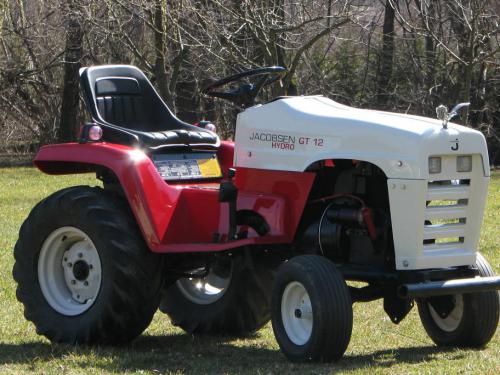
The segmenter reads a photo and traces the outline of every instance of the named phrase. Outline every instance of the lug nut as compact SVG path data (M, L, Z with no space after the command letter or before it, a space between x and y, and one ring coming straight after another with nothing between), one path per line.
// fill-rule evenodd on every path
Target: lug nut
M93 265L91 264L88 265L89 270L92 270L93 269Z
M88 286L89 285L88 281L85 281L84 284L84 286Z
M71 280L71 284L74 285L76 284L76 280Z
M69 266L67 267L71 267L70 268L74 265L70 262L66 264Z
M81 258L83 257L83 254L82 253L78 253L78 257Z

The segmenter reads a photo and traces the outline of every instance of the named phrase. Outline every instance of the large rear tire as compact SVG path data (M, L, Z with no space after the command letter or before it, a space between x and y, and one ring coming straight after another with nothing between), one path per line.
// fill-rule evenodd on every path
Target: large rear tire
M282 351L288 359L295 362L316 361L326 362L341 359L349 343L352 331L353 317L352 303L349 291L344 279L334 264L329 260L323 257L315 255L302 255L293 258L279 268L273 290L272 307L272 319L274 334Z
M465 294L458 294L453 296L454 308L446 317L440 317L428 300L424 299L417 300L420 318L424 328L431 339L439 346L476 347L483 347L490 341L494 334L498 325L499 317L499 295L497 291L484 292ZM487 261L481 254L478 254L476 265L479 271L480 276L494 276L494 273Z
M127 203L100 188L77 186L58 191L36 205L21 227L18 240L14 249L15 261L13 275L17 284L17 298L24 306L25 317L34 323L38 332L53 342L96 344L120 344L129 342L141 333L149 324L158 306L162 282L161 259L148 250Z
M189 333L197 334L234 335L245 335L259 329L269 321L270 315L271 290L274 277L274 269L264 262L250 261L241 255L236 255L228 259L219 261L210 268L206 277L198 278L183 278L165 289L159 309L170 316L172 323Z

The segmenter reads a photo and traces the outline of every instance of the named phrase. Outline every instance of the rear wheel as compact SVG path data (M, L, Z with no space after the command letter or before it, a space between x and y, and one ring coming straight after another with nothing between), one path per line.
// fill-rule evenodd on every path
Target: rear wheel
M116 344L128 342L141 333L149 324L158 306L162 280L160 259L148 249L126 203L101 189L79 186L59 191L40 202L32 211L21 228L14 252L16 261L12 272L17 284L17 298L23 304L26 318L34 323L38 332L54 342L73 343L95 343Z
M160 307L162 311L168 314L173 324L190 333L207 334L231 334L236 335L247 334L260 328L270 320L270 309L271 289L274 277L274 272L273 268L258 261L251 265L238 255L224 260L219 260L210 267L206 276L199 278L184 278L180 279L165 290Z
M329 361L341 359L349 343L352 331L353 315L351 297L347 286L341 274L330 260L316 255L301 255L293 258L281 266L278 272L273 290L272 309L272 319L274 334L282 351L289 360L302 362L307 361Z
M424 328L431 339L439 346L477 347L481 347L487 344L493 336L497 328L499 317L499 295L497 291L484 292L465 294L459 294L451 296L453 305L452 310L445 316L441 316L428 299L421 299L417 301L419 314ZM492 269L484 257L479 253L476 263L480 276L494 276Z

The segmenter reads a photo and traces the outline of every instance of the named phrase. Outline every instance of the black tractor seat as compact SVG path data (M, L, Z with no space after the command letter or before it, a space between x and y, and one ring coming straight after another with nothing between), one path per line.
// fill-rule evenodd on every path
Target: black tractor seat
M87 108L92 116L92 120L103 128L103 141L129 145L139 145L154 150L168 147L217 148L220 144L220 140L215 133L199 127L191 125L180 120L172 113L143 73L137 67L125 65L104 65L82 68L80 72L80 83Z

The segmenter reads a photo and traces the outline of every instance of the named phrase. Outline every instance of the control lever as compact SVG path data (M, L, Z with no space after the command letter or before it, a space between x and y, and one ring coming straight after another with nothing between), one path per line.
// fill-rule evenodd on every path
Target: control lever
M222 181L220 185L219 196L219 202L229 202L229 224L228 239L229 241L238 239L236 234L237 226L237 222L236 218L237 210L236 204L237 200L238 190L234 184L232 180L235 175L235 168L229 168L228 175L229 180Z

